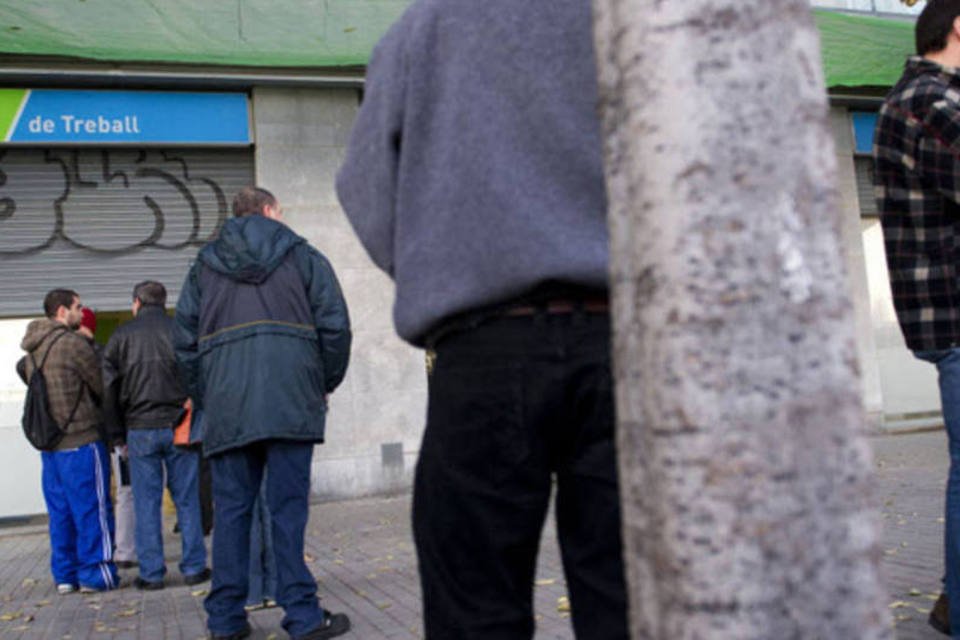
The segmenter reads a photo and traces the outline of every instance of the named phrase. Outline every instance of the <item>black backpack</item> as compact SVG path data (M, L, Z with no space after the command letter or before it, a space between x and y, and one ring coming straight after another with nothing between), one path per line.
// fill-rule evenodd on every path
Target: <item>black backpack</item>
M75 404L65 425L61 427L51 415L47 385L42 369L56 342L68 332L64 331L52 341L38 367L32 353L29 355L34 369L29 379L22 419L22 425L24 433L30 444L40 451L51 451L58 445L65 435L65 429L73 419L79 405L80 396Z

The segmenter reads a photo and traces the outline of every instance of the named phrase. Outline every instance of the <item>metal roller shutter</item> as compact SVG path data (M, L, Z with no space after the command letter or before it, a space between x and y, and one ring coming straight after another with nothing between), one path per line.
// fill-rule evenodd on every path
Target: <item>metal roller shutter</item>
M238 189L253 182L253 149L140 149L119 147L106 149L42 149L8 148L0 151L0 264L3 276L0 280L0 317L40 315L44 293L58 286L77 290L86 306L100 310L120 310L129 308L132 285L147 278L165 283L172 303L176 300L189 266L201 245L215 233L229 212L229 204Z
M878 216L878 212L874 190L873 180L874 176L874 162L871 156L857 156L855 159L855 166L857 189L861 216Z

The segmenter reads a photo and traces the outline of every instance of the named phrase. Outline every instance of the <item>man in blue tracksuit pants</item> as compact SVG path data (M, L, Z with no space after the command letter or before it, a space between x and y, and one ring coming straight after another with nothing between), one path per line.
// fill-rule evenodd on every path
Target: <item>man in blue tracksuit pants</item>
M294 640L322 640L344 634L351 626L346 614L328 612L317 604L317 585L303 559L305 529L309 511L310 468L314 445L323 442L327 396L341 383L347 367L351 337L347 307L331 265L326 258L283 224L278 200L266 190L250 187L241 190L233 202L234 217L224 224L216 239L203 248L187 277L177 305L174 344L187 388L196 406L205 410L204 453L209 458L213 476L214 518L212 589L205 601L209 629L214 640L236 640L250 634L246 613L252 511L264 476L277 575L276 601L286 611L282 625Z
M43 492L49 516L49 530L51 542L51 569L59 594L64 595L75 591L92 592L115 589L120 583L113 559L114 518L109 493L110 466L106 446L100 436L102 383L100 370L94 350L88 342L74 331L81 325L82 309L79 297L74 291L55 288L44 299L45 318L31 321L20 345L29 355L20 361L17 369L26 382L37 366L41 368L46 380L51 414L66 434L54 450L42 452L42 474Z

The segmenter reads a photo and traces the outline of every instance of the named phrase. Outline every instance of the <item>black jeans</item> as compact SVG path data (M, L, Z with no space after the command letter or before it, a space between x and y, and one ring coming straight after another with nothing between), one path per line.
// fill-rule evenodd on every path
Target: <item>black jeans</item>
M435 367L430 375L428 419L416 472L413 519L423 592L425 629L427 639L530 639L534 632L532 596L538 546L555 475L557 529L572 608L574 630L578 639L616 640L628 638L614 439L614 424L608 315L572 314L497 318L471 330L450 334L437 345Z

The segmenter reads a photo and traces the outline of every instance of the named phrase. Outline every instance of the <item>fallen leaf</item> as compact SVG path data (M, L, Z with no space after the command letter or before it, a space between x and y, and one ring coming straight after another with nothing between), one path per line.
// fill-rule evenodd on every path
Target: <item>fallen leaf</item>
M37 580L32 578L27 578L22 581L22 585L24 586L28 586L32 585L37 584Z
M909 606L907 602L901 601L894 601L896 602L892 602L889 606L890 609L894 609L907 607Z
M199 589L197 590L191 591L191 595L195 597L202 597L207 595L209 590L205 589Z
M560 596L557 601L557 611L562 613L570 611L570 604L569 600L567 596Z
M305 552L304 557L305 562L311 563L315 561L316 558L310 554L306 553Z
M383 602L378 605L379 609L384 610L388 609L388 608L392 607L392 603L390 602Z
M134 608L130 609L122 610L114 614L114 616L119 618L124 617L132 617L138 614L139 612L137 609Z
M552 585L556 583L555 579L541 579L535 581L535 584L539 586L543 586Z
M23 620L26 622L31 622L36 618L32 615L28 614L29 615L24 616Z
M913 588L912 587L909 591L909 595L914 596L918 596L922 595L922 593L919 589Z
M0 621L11 621L16 619L20 617L21 613L19 612L12 612L8 613L0 614Z

